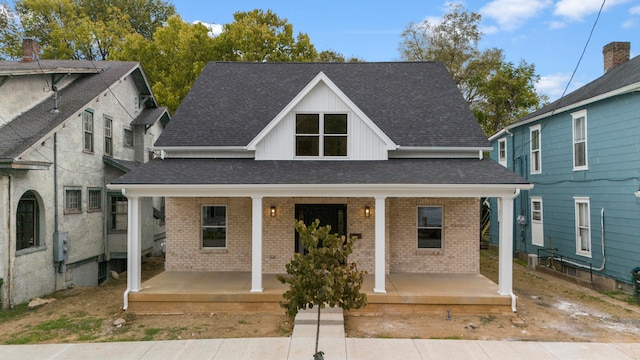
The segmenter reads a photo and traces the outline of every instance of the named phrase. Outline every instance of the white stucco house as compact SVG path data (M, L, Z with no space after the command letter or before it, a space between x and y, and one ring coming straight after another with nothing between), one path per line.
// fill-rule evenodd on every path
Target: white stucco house
M339 233L359 237L352 259L375 278L369 290L376 294L387 294L389 274L413 274L434 279L446 275L479 276L479 211L481 197L498 198L504 218L512 218L514 196L532 186L525 180L482 154L492 148L443 64L431 62L358 63L227 63L211 62L205 68L154 146L161 156L113 181L108 188L123 192L129 200L129 254L141 254L139 203L149 197L166 197L166 279L147 286L141 284L139 256L130 256L128 286L124 305L141 312L166 311L177 293L185 289L184 308L206 311L207 294L185 294L190 282L222 280L231 272L249 274L251 294L273 293L273 274L283 273L294 252L301 251L293 226L295 218L309 222L317 218ZM512 222L500 223L500 280L494 295L506 298L507 307L513 307L511 255ZM160 288L169 284L178 286L163 293ZM469 301L479 298L468 294Z
M105 184L153 158L150 146L158 138L169 119L166 108L158 107L140 64L135 62L110 62L46 60L38 59L37 43L27 40L24 45L25 55L21 61L0 61L0 278L2 283L0 297L3 308L71 286L93 286L106 278L109 269L122 270L126 264L127 200L121 193L107 191ZM140 218L142 249L140 256L154 250L155 239L163 236L162 200L149 198L140 206L144 209Z

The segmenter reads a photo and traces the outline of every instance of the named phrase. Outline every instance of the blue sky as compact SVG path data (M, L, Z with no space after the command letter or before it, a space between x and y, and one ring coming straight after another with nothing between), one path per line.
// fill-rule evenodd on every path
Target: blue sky
M448 11L447 2L441 1L394 0L388 1L326 0L322 1L254 0L172 0L183 20L190 22L199 21L210 24L225 24L233 21L233 12L257 9L270 9L293 25L294 33L307 33L318 51L333 50L348 56L353 56L369 61L392 61L401 60L398 48L401 33L410 22L418 23L427 19L435 21ZM497 47L503 49L507 60L517 63L522 59L536 65L536 71L542 77L537 90L556 100L562 93L580 57L603 0L494 0L470 1L463 2L466 9L482 14L481 28L484 35L479 48ZM631 41L631 57L638 55L640 47L640 0L607 0L583 59L570 86L569 92L603 75L602 47L612 41Z

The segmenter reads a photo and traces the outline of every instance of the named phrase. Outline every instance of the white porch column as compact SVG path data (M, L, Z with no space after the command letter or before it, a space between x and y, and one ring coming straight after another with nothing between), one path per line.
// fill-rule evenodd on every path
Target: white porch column
M375 197L375 207L374 211L375 217L375 263L374 267L375 273L375 278L374 293L386 293L385 280L385 271L386 267L385 260L386 256L385 251L386 220L385 213L386 213L385 206L386 197Z
M139 292L141 289L141 237L142 233L141 218L141 211L140 200L138 196L133 196L125 194L128 200L128 225L127 240L128 246L127 261L128 265L127 272L127 283L129 292Z
M262 202L262 196L252 196L252 276L251 274L252 283L250 292L255 293L260 293L263 291L262 282L262 225L263 221Z
M514 219L513 215L514 197L502 197L498 199L500 212L499 217L500 221L499 226L499 262L498 293L501 295L512 295L513 262L512 258L513 248L513 223Z

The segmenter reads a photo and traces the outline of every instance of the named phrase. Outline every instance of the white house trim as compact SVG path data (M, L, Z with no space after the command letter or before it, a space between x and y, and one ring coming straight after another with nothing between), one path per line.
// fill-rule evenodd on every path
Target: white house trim
M262 225L263 221L262 206L262 196L252 196L252 221L251 219L252 226L252 274L251 276L252 280L252 284L250 292L255 293L260 293L263 291L262 280Z
M251 150L255 151L257 144L265 138L267 134L271 132L294 108L302 99L306 96L321 82L328 86L359 118L384 142L387 150L395 150L398 146L361 110L330 80L328 76L321 71L304 88L288 105L284 107L280 113L247 145L247 150Z
M386 265L385 263L386 253L385 249L386 227L386 217L385 215L386 211L385 202L386 198L382 196L375 196L375 203L374 213L375 219L375 239L374 250L375 262L374 267L375 271L374 290L373 288L374 293L386 293L385 279L386 275L385 269Z

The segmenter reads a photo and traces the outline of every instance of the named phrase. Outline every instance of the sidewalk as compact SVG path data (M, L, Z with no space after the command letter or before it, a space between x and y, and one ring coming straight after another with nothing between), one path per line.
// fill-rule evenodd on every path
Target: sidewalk
M400 359L405 360L446 359L459 360L482 359L491 360L520 359L557 359L561 360L588 359L614 360L619 359L640 359L640 343L629 344L623 343L572 343L448 340L377 339L347 338L326 340L321 337L320 346L326 360L341 359ZM25 359L29 360L54 359L103 360L109 359L128 360L147 359L151 360L162 359L198 360L209 359L221 360L225 359L301 359L310 360L314 358L315 332L313 337L304 338L255 338L130 342L34 345L8 345L0 346L1 359Z

